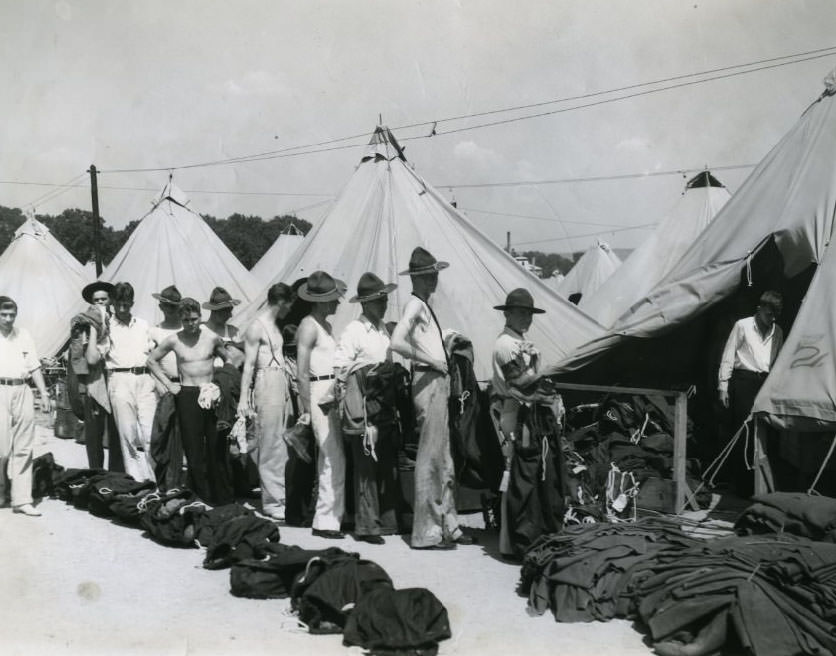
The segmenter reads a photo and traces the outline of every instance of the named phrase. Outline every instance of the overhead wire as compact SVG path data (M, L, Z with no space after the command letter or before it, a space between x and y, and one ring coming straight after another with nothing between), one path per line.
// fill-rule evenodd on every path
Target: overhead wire
M54 185L55 188L39 196L30 202L23 205L22 208L30 208L34 211L38 205L54 199L72 189L83 185L76 185L75 183L86 175L87 175L87 170L70 179L68 182L58 185Z
M516 242L516 246L528 245L553 242L558 241L564 241L584 238L640 229L647 229L655 227L657 223L650 223L641 225L624 227L610 230L606 230L578 235L574 235L567 237L561 237L521 242Z
M660 92L804 62L836 55L836 45L803 52L673 76L616 88L511 107L472 113L396 126L395 131L433 125L433 130L430 134L400 138L401 141L421 139L526 120L595 106ZM125 173L166 171L259 161L317 153L356 147L363 144L351 144L326 148L319 147L367 137L368 132L304 145L291 146L280 149L235 157L176 166L110 169L103 169L100 173ZM626 95L560 109L442 131L436 129L437 124L498 114L601 96L693 77L701 78L658 88L650 89ZM747 69L728 73L723 72L741 68Z

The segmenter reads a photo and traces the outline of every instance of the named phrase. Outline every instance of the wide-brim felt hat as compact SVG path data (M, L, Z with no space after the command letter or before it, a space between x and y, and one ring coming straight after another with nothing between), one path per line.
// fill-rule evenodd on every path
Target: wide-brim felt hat
M93 303L92 296L97 291L105 291L112 296L114 292L114 285L108 282L102 281L95 281L87 285L83 288L81 293L84 300L89 303Z
M211 293L209 301L202 304L202 308L211 311L234 307L241 302L239 299L234 299L223 287L215 287Z
M297 293L298 297L306 301L313 302L326 302L336 300L343 296L347 290L347 286L344 281L334 278L326 272L322 271L314 271L299 288Z
M384 283L376 274L369 272L365 272L361 277L357 286L357 294L348 301L352 303L362 303L372 301L386 296L397 288L397 284L393 283Z
M535 314L545 313L545 310L534 306L533 298L528 290L523 288L517 288L508 293L504 304L495 306L494 309L503 311L516 308L523 309Z
M425 249L421 247L416 247L413 251L410 258L408 269L399 273L399 275L404 275L415 276L436 273L448 267L449 262L439 261L430 253Z
M178 305L182 298L181 294L175 285L169 285L160 292L158 293L151 293L152 297L165 304Z

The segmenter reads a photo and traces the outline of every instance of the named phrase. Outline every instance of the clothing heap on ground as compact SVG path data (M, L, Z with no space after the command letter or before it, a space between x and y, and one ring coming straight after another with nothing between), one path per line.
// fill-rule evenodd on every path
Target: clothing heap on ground
M396 589L389 575L376 563L339 549L309 550L281 543L279 528L274 522L259 516L250 508L234 503L212 508L201 502L188 490L155 491L153 483L136 481L126 474L87 469L62 469L52 464L51 453L41 457L41 488L81 509L87 509L93 514L146 530L151 538L163 545L187 548L200 547L205 549L204 568L214 570L230 567L230 591L235 596L264 599L289 597L296 619L312 633L342 633L345 646L358 645L375 653L436 654L439 641L451 637L447 610L431 591L424 588Z
M816 654L836 655L836 545L803 537L814 533L824 537L823 527L832 527L835 500L807 496L808 511L802 519L800 497L778 493L762 497L742 514L737 527L741 532L764 531L767 523L757 521L763 508L769 508L768 522L777 527L776 508L784 508L782 532L741 535L703 540L684 534L673 519L644 518L636 522L569 527L564 533L541 537L525 555L521 575L521 591L528 595L529 609L539 614L551 609L557 621L593 621L616 617L636 620L639 627L647 630L656 652L666 656L700 656L721 653L749 653L761 656Z

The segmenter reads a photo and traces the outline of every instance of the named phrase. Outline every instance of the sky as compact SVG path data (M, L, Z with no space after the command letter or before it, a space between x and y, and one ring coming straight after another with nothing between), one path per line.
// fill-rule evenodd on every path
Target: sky
M100 213L116 229L146 213L171 174L199 212L224 218L235 212L269 217L291 212L316 224L350 177L375 126L382 120L403 142L409 162L497 243L504 245L508 231L515 249L562 253L584 249L600 239L617 248L635 248L683 193L685 180L707 165L732 193L823 89L822 80L836 65L836 4L830 0L722 0L444 1L357 0L327 2L272 0L201 1L0 0L0 117L0 204L54 215L71 206L90 210L89 165L99 168ZM694 77L679 77L772 59L773 68L741 74L754 66ZM275 153L259 160L182 168L260 153ZM530 104L529 109L483 114ZM615 101L621 95L657 91Z

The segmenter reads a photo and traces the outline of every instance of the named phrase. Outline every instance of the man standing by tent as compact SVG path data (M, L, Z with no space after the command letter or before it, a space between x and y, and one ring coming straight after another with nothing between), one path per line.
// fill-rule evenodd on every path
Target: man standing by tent
M35 517L41 514L32 504L32 455L35 435L33 395L25 379L31 377L39 390L41 410L48 414L52 409L32 337L26 330L14 327L18 308L15 301L6 296L0 296L0 507L11 501L13 512Z
M189 486L204 502L214 505L221 505L233 502L233 494L226 465L227 446L225 440L219 439L214 405L220 394L218 387L213 382L214 358L219 356L225 363L227 356L221 337L202 327L200 306L195 299L183 298L179 305L182 330L165 338L148 356L147 365L153 374L175 397L184 451L187 459ZM160 362L171 351L176 356L180 382L174 382L166 377Z
M718 389L720 402L726 408L730 408L734 434L740 429L749 417L754 401L774 362L783 344L783 331L775 322L782 310L783 300L781 294L775 291L767 291L762 294L755 315L738 320L734 325L725 346L720 363ZM751 484L744 468L745 460L738 448L732 454L732 471L738 491L746 496L751 495Z
M450 449L449 413L448 402L450 391L447 359L440 326L434 313L428 302L438 285L438 273L450 265L446 262L441 262L422 247L416 247L411 254L408 269L399 275L410 275L412 286L412 297L405 306L404 313L393 332L391 347L393 351L412 361L413 375L412 387L419 441L415 467L415 488L411 547L419 549L452 549L458 544L472 544L472 540L459 529L454 497L454 465Z
M340 386L361 392L349 398L359 402L353 409L363 419L361 426L347 428L347 414L349 399L343 399L343 430L351 446L347 458L352 467L356 539L373 544L384 544L383 534L396 534L398 528L397 515L399 496L396 456L397 427L394 423L366 423L366 402L369 398L366 385L358 385L358 377L365 381L370 369L383 370L378 366L385 362L392 368L389 332L383 320L388 304L388 295L398 287L395 283L386 284L374 273L366 272L361 277L357 287L357 294L349 302L362 304L362 314L346 326L339 340L335 354L334 367ZM384 415L393 408L383 408L379 414ZM391 419L395 420L395 413L391 411ZM376 399L378 408L382 399Z
M114 285L113 301L114 315L110 322L110 344L105 360L109 396L120 439L125 470L136 481L155 480L150 452L150 444L153 421L157 402L154 380L148 372L145 361L152 345L148 322L131 314L134 301L134 289L129 282L121 282Z
M285 472L288 459L288 450L283 438L289 407L289 387L288 374L283 354L283 337L276 321L285 317L294 303L295 295L289 286L283 283L276 283L268 289L266 307L247 329L244 335L244 349L245 357L241 382L241 392L237 413L242 416L255 415L256 436L258 445L257 462L262 494L262 513L274 519L284 522L286 505Z
M84 388L83 400L84 408L84 439L89 468L100 469L104 467L104 440L106 435L108 442L108 467L110 471L123 472L124 468L120 443L109 397L101 353L109 348L109 309L114 288L112 284L102 281L95 281L82 289L82 298L91 305L83 312L73 318L71 324L71 337L69 353L69 363Z

